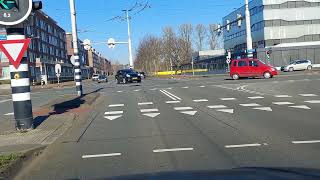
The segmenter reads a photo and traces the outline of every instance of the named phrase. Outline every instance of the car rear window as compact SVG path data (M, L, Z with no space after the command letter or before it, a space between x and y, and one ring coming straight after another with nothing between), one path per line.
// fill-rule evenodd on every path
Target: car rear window
M245 61L239 61L238 63L238 67L241 67L248 66L248 63Z

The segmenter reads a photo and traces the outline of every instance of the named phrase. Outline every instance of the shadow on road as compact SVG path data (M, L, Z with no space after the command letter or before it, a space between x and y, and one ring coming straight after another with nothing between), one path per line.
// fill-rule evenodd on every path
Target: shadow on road
M47 114L49 115L39 116L34 119L34 128L36 128L39 126L51 116L53 115L57 115L66 113L71 111L71 110L79 108L81 105L86 103L87 99L86 97L90 95L98 92L102 90L104 88L100 88L96 90L83 95L84 96L79 97L59 103L52 105L53 109L52 111Z

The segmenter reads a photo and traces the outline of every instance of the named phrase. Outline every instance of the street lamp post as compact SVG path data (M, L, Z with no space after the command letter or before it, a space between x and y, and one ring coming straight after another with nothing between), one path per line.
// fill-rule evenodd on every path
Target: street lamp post
M130 68L134 69L134 65L132 53L132 45L131 38L130 23L129 10L122 10L126 12L127 25L128 33L128 44L129 60Z
M249 58L253 57L252 50L253 49L252 45L252 41L251 24L250 14L249 5L249 0L245 0L245 11L246 25L247 45L247 54L248 58Z

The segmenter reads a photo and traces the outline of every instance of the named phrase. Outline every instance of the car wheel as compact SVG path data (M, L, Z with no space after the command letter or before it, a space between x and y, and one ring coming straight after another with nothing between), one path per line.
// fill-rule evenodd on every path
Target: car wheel
M237 74L233 74L232 77L233 80L238 80L239 79L239 75Z
M265 72L263 76L264 76L265 79L268 79L272 77L273 76L269 73L271 72Z
M293 67L290 67L289 70L289 72L293 72L294 71Z
M307 68L307 70L312 70L312 66L310 64Z

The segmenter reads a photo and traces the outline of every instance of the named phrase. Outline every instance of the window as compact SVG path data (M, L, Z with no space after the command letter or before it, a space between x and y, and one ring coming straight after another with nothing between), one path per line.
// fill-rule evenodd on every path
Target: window
M233 64L234 67L238 66L237 65L237 61L234 61Z
M238 63L238 67L241 67L248 66L247 62L245 61L239 61Z
M254 67L258 67L259 65L257 61L249 61L249 66Z

